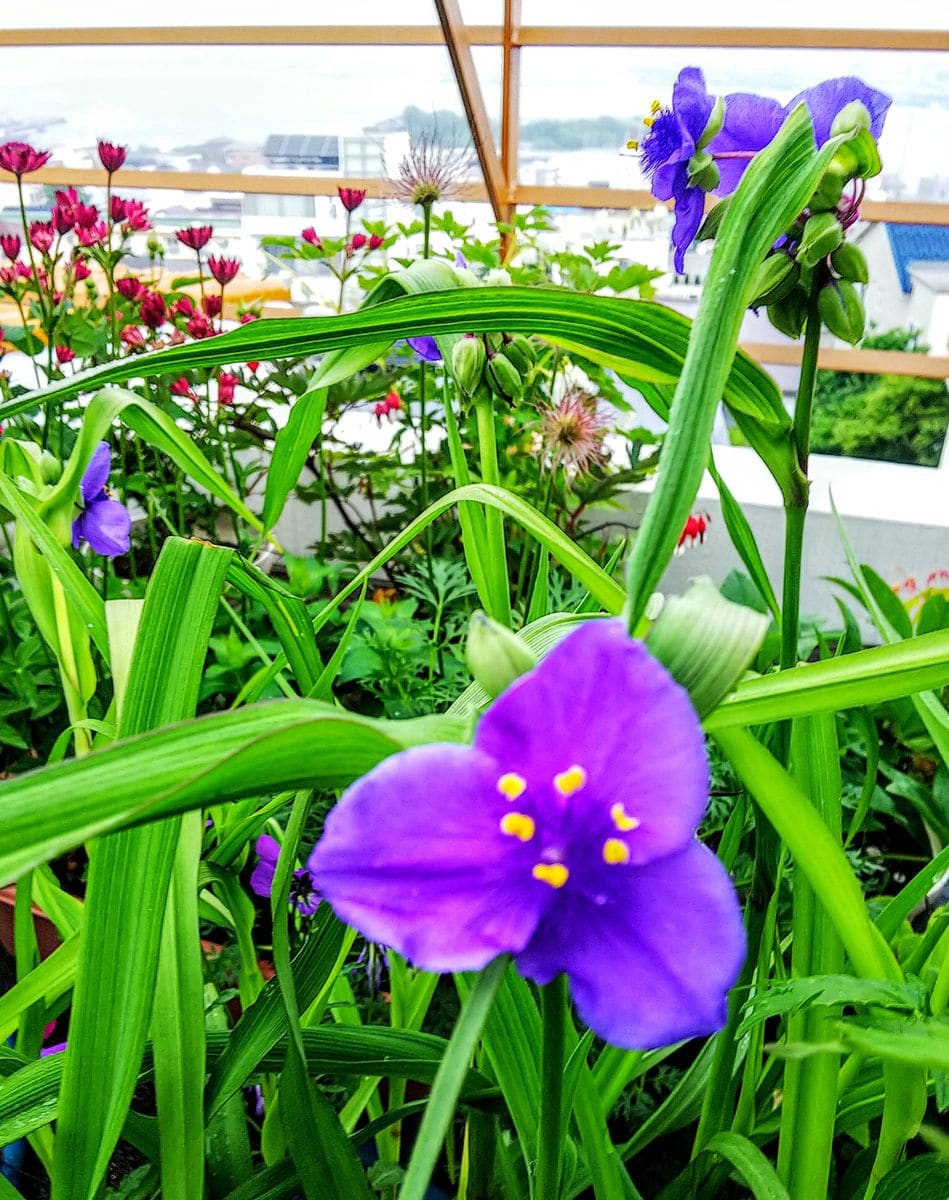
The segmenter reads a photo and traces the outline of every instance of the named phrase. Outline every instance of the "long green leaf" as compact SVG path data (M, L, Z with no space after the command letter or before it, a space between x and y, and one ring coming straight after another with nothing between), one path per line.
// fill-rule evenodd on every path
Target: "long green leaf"
M722 1132L715 1135L703 1150L701 1154L717 1154L728 1160L751 1190L756 1200L791 1200L790 1194L777 1176L770 1162L755 1144L739 1134L728 1132Z
M262 520L265 531L271 530L281 515L289 494L298 481L300 474L314 443L320 438L328 394L325 388L308 392L294 403L286 426L277 433L270 458L265 487Z

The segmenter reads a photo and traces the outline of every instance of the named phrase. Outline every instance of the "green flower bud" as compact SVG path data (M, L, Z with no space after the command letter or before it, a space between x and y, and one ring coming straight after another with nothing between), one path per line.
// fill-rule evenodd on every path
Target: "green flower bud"
M831 163L821 178L817 188L808 202L808 208L814 213L829 211L835 209L842 199L844 186L852 176L848 172L844 166L835 159Z
M852 138L838 148L831 165L844 174L847 179L858 177L864 179L874 177L882 171L882 162L876 142L869 130L861 128Z
M753 286L754 298L749 307L756 308L769 306L782 300L793 290L800 276L800 266L781 251L770 256L761 263L756 273Z
M795 340L801 336L807 316L807 295L801 287L796 287L781 300L767 307L767 313L770 323L781 332Z
M476 611L471 617L466 644L466 658L474 679L482 686L490 698L495 698L508 688L517 678L533 669L538 660L528 646L511 631L489 617L483 611Z
M486 359L485 347L480 337L469 337L465 336L453 346L451 364L453 373L462 391L469 396L473 394L482 378Z
M497 353L488 359L486 370L486 378L493 391L502 398L513 403L521 398L523 391L523 384L520 375L510 359L503 354Z
M859 248L851 243L844 242L832 253L830 261L834 272L843 279L856 283L865 284L869 282L869 273L868 266L865 256Z
M832 122L830 136L835 137L843 134L854 133L862 129L870 131L871 125L871 116L866 106L859 100L854 100L841 109Z
M810 217L805 224L796 260L806 267L813 267L832 253L843 241L843 229L835 214L831 212L819 212Z
M522 375L526 374L534 364L536 356L536 352L527 338L520 334L507 335L506 333L503 337L503 353L508 358Z
M865 314L862 302L856 289L852 283L843 278L832 282L821 289L818 299L818 309L821 320L832 334L851 344L856 344L863 335L865 327Z
M54 484L58 482L62 474L63 467L61 462L47 450L43 450L40 459L40 465L41 475L44 483L49 484Z
M717 97L708 121L696 145L696 151L703 151L721 130L723 125L726 111L725 101L723 97Z
M690 186L696 186L707 192L713 191L719 184L721 180L720 171L713 158L706 152L702 151L695 154L690 160L688 166L688 182Z

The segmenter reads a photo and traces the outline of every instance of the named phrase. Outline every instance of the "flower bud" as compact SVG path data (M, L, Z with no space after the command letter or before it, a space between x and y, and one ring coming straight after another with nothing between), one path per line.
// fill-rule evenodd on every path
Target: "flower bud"
M523 386L521 378L517 370L509 358L505 354L496 353L491 356L487 362L486 373L487 380L492 390L500 397L512 403L520 399L523 392Z
M754 281L754 298L751 303L751 308L767 307L784 299L795 287L800 276L800 266L781 251L770 256L761 263L756 273Z
M807 295L798 285L781 300L767 307L768 319L774 327L787 336L795 340L801 336L807 316Z
M804 267L813 267L826 258L842 243L844 235L842 227L834 212L819 212L810 217L805 223L796 260Z
M474 679L482 686L490 698L495 698L508 688L516 679L534 668L538 660L528 646L511 631L489 617L483 611L477 611L471 616L466 645L466 658Z
M62 475L62 463L47 450L42 450L40 458L40 466L41 476L44 483L50 485L57 483Z
M851 243L844 242L832 253L830 261L834 272L841 278L855 283L866 284L869 280L869 271L865 256L859 248Z
M853 100L838 112L831 125L830 136L834 137L844 134L854 133L862 129L869 131L871 127L871 117L869 111L861 100Z
M848 173L848 177L871 178L882 172L882 162L876 142L869 130L860 129L858 133L838 149L833 161Z
M456 343L452 351L452 371L461 389L467 396L471 396L482 379L486 358L485 347L480 337L472 337L466 336Z
M705 151L694 154L688 165L688 184L699 188L706 192L711 192L720 184L721 180L720 170L712 157Z
M526 374L534 364L536 355L533 347L527 338L520 334L505 334L502 339L503 353L508 358L522 375Z
M865 326L865 315L862 301L853 284L847 280L841 279L832 282L821 289L818 299L818 309L821 320L832 334L851 344L856 344L863 335Z

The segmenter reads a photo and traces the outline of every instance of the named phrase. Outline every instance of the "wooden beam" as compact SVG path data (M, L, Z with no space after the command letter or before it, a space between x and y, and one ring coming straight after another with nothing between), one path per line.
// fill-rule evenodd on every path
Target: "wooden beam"
M801 27L772 28L711 26L707 27L595 26L537 26L523 26L519 35L521 46L585 47L722 47L816 49L863 49L921 51L949 50L949 30L930 30L820 29Z
M819 352L818 364L821 369L875 374L890 374L938 380L949 380L949 356L922 354L899 351L822 347ZM790 343L748 342L741 345L741 349L760 362L772 365L796 366L801 363L803 345Z
M502 66L501 162L506 184L509 192L518 180L518 161L520 134L520 49L518 41L521 12L521 0L505 0L504 11Z
M442 30L477 153L488 198L496 221L508 222L513 212L513 205L508 194L501 163L495 147L494 139L484 102L469 42L457 0L434 0Z

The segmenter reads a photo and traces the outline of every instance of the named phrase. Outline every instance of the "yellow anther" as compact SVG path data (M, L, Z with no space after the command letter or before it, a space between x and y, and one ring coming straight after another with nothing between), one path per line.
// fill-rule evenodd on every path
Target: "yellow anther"
M630 850L626 843L617 838L610 838L605 841L602 852L604 862L610 865L626 865L630 859Z
M587 774L583 767L574 764L565 771L556 775L553 781L555 789L562 795L566 797L570 796L582 789L587 780Z
M625 807L620 801L612 805L610 809L610 816L615 826L619 831L626 832L637 829L641 824L640 820L627 814Z
M558 863L537 863L531 871L534 878L547 884L556 889L563 887L569 878L569 870L565 865Z
M629 140L626 144L626 148L633 151L638 151L639 147L639 142L636 140Z
M654 118L648 116L643 118L643 123L647 128L651 128L654 123Z
M661 104L658 99L654 99L651 105L650 113L654 116L660 112L661 108Z
M504 815L500 822L501 833L517 838L520 842L528 842L533 838L536 826L534 820L528 815L517 812L509 812Z
M509 800L513 801L517 799L523 794L526 789L527 784L525 779L512 771L501 776L497 782L497 790Z

